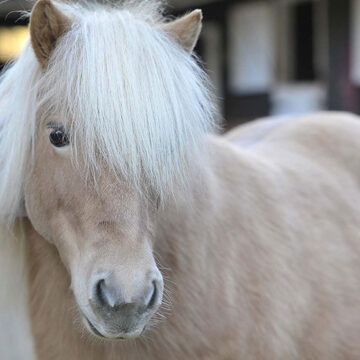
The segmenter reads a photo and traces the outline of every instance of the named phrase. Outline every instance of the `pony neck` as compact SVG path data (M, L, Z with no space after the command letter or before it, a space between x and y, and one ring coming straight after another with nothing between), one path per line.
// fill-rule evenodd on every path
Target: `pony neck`
M156 253L160 254L162 262L166 258L167 267L175 269L181 262L182 266L191 267L189 263L185 265L181 258L196 262L201 260L204 248L211 247L212 242L222 238L224 229L218 225L227 223L227 219L232 216L230 205L234 202L234 197L239 197L240 189L248 189L252 184L253 178L257 176L258 171L251 155L222 138L215 136L209 136L206 141L202 161L192 167L188 176L187 191L178 193L166 204L158 220L157 236L160 241L155 241ZM229 176L235 172L240 174L237 176ZM187 256L189 252L194 253L192 257Z

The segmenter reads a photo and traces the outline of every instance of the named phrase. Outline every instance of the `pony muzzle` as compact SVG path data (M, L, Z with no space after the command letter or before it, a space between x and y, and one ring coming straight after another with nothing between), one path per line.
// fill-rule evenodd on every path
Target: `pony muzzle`
M125 286L118 276L114 273L99 274L92 277L92 283L90 289L89 303L92 310L92 316L88 316L84 315L86 327L92 334L102 338L117 340L121 340L135 338L141 335L150 319L158 309L162 302L163 290L163 280L159 270L151 272L136 281Z

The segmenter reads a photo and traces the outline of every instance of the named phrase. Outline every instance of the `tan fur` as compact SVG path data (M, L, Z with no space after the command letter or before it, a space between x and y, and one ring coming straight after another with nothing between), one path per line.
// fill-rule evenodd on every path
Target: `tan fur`
M135 197L119 187L116 192L100 191L99 199L77 183L76 176L62 153L50 155L44 138L41 134L36 154L34 175L29 176L25 190L30 219L39 231L56 239L55 246L45 240L26 222L31 322L39 360L52 359L161 360L194 359L235 360L284 359L355 360L360 358L359 338L360 334L360 204L358 200L360 189L360 123L358 117L344 114L321 113L317 115L305 116L278 126L250 148L242 148L234 145L225 138L210 137L206 143L207 155L201 168L192 170L190 193L175 196L176 200L167 202L159 212L145 211L153 227L153 248L168 285L171 284L171 311L164 320L138 340L116 343L95 340L82 329L68 271L75 259L79 268L83 264L77 250L88 251L98 230L93 229L93 214L110 217L109 206L115 206L120 212L123 207L120 198L148 209L147 201ZM135 210L122 223L109 230L109 234L124 226L125 234L118 246L130 257L139 255L126 246L131 239L126 226L139 215ZM55 228L66 234L77 229L77 236L69 237L56 235ZM102 253L96 246L92 248L96 257ZM119 266L125 255L118 253ZM48 178L49 166L54 175ZM106 177L101 189L105 189Z
M52 51L56 44L57 39L69 30L72 22L66 16L55 7L50 0L39 0L35 5L32 13L30 25L31 42L35 53L42 67L45 68L47 64Z
M95 179L88 175L80 147L76 165L72 161L71 145L59 149L50 144L49 135L56 127L70 125L77 120L43 112L41 107L36 123L33 157L29 157L24 186L25 202L28 220L24 220L31 326L38 359L135 360L260 360L318 359L323 360L354 360L360 357L358 338L360 334L360 204L358 200L360 183L360 121L356 116L325 113L301 117L288 122L270 123L265 120L235 130L224 137L208 136L200 162L183 168L188 182L185 187L173 188L173 196L165 197L158 207L156 192L142 191L123 174L114 175L106 161L98 163L101 176ZM44 70L58 38L70 28L70 20L48 0L40 0L35 6L30 24L33 49ZM127 319L114 316L125 311L123 306L111 309L102 305L105 297L96 296L97 282L105 273L115 279L113 288L125 301L121 305L134 303L140 293L149 294L149 274L157 274L157 300L144 317L135 312ZM192 51L201 30L201 11L196 11L178 20L161 26L173 38L188 51ZM95 337L93 327L109 338L127 335L138 338L122 342L105 340ZM160 307L163 284L159 269L165 280L165 299ZM93 328L85 321L91 319Z
M174 21L168 23L162 26L162 30L163 30L169 34L185 49L190 53L192 52L198 40L201 31L202 25L202 14L201 10L195 10L190 13Z

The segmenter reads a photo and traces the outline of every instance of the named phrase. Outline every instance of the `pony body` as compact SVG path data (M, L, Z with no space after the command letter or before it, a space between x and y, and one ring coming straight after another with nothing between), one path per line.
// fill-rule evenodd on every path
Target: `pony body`
M190 193L164 209L157 227L157 244L154 250L159 256L165 277L171 285L171 312L156 327L134 343L101 343L90 341L80 332L73 319L74 298L69 288L69 277L54 247L39 236L28 222L28 252L31 322L39 359L46 359L51 352L55 358L158 359L355 359L359 356L358 341L360 308L357 299L359 295L359 236L357 216L359 204L353 201L357 196L359 184L357 162L354 154L360 129L357 118L349 115L324 113L288 123L258 143L251 150L235 147L225 139L209 138L207 146L208 154L206 165L193 179ZM49 322L44 320L44 314L54 322L59 326L49 326ZM49 283L49 267L53 281Z
M238 129L223 137L213 134L215 116L205 77L190 55L200 29L201 13L194 12L174 22L164 23L155 6L113 8L91 7L40 0L34 9L31 20L31 43L17 63L5 74L0 89L0 108L7 116L0 140L2 175L0 182L1 219L24 233L30 326L37 359L177 360L326 359L359 359L360 351L357 340L360 333L360 273L359 176L360 126L358 117L340 113L323 113L302 117L268 127L266 120ZM24 197L28 217L14 223L14 214ZM16 101L15 94L25 101L24 109L13 112L9 111ZM19 127L21 144L13 142Z

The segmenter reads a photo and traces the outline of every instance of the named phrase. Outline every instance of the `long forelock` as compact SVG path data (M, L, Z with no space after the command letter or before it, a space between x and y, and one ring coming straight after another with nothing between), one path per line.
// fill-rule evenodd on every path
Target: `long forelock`
M101 164L105 164L116 173L120 173L139 188L150 187L161 195L172 190L174 183L184 182L189 157L200 153L199 148L205 134L213 130L214 107L209 94L206 77L194 59L159 30L162 20L156 10L150 18L143 5L139 7L131 6L125 9L101 8L79 12L72 29L58 44L42 82L44 98L42 102L71 120L71 132L74 149L81 154L89 172L95 176L102 168Z

